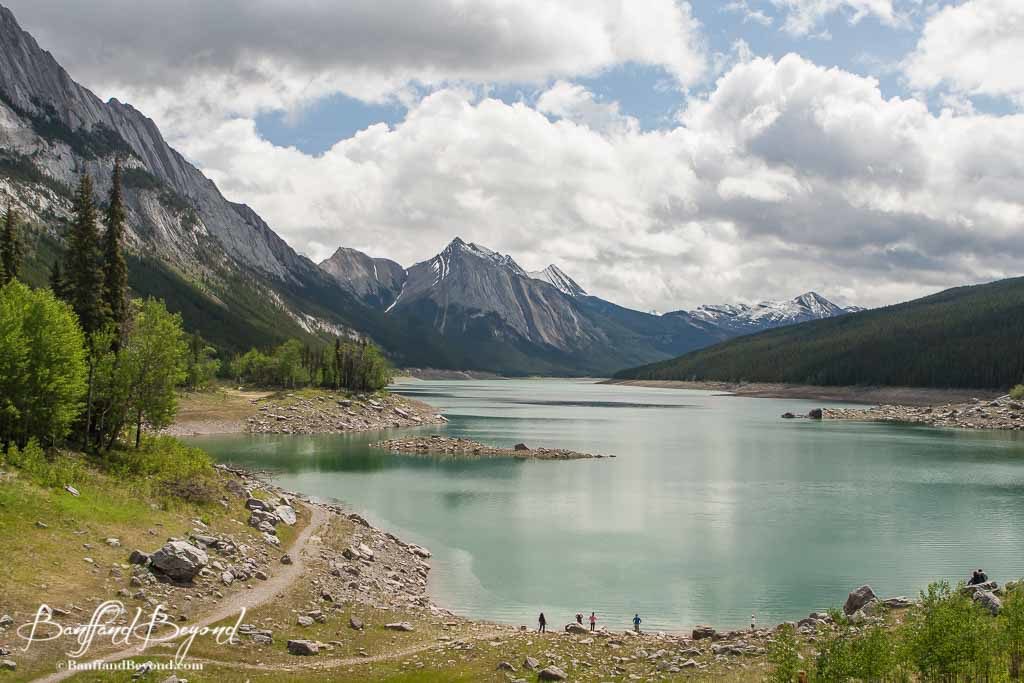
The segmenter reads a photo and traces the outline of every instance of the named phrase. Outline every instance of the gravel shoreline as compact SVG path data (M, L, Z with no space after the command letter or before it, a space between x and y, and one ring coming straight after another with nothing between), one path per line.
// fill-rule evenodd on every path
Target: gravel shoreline
M881 405L869 408L823 409L823 417L827 419L915 424L936 427L981 430L1004 430L1019 431L1024 429L1024 403L1013 400L1007 395L991 400L976 399L961 403L950 403L934 406Z
M257 434L317 434L374 431L396 428L446 424L448 420L433 407L420 401L390 393L350 394L321 390L301 390L277 393L231 390L223 390L218 393L185 395L182 399L183 409L175 423L163 432L173 436L191 436L246 433Z
M1001 395L1001 391L981 389L936 389L915 387L825 386L760 383L739 383L704 381L632 380L604 380L604 384L658 388L712 391L727 393L739 397L801 399L866 404L871 405L888 404L923 407L966 402L976 399L991 400Z

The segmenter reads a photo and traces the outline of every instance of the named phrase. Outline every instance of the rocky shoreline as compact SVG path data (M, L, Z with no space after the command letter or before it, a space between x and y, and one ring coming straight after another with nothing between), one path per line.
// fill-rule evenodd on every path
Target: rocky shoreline
M436 409L422 402L388 393L355 395L348 397L319 393L309 396L297 392L254 401L257 413L246 420L248 432L264 434L307 434L338 433L443 424L448 422Z
M178 420L164 432L173 436L190 436L243 433L258 434L308 434L341 433L446 424L447 419L432 406L417 400L385 392L369 394L353 394L316 389L307 389L275 393L250 390L223 388L213 392L185 394L181 396Z
M1014 400L1007 395L990 400L977 398L964 402L922 407L916 406L886 404L867 408L822 408L823 417L827 419L903 423L949 428L987 430L1011 430L1018 431L1024 429L1024 402Z
M612 455L592 454L563 449L540 448L531 448L521 443L512 448L502 448L490 446L469 439L446 437L438 435L390 439L371 444L371 447L396 453L418 455L442 455L477 458L492 457L502 457L522 459L551 460L567 460L613 458L617 456Z

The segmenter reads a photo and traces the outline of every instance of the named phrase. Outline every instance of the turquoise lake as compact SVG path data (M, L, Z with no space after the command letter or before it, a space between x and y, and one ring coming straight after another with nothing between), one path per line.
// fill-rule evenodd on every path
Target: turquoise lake
M321 498L337 500L380 526L433 551L430 591L436 602L465 616L532 625L542 609L553 624L568 622L576 612L596 611L603 625L625 628L636 611L647 629L677 630L706 622L722 628L746 625L752 612L762 624L799 618L814 610L840 605L853 587L869 582L880 595L914 595L934 579L964 579L978 566L999 582L1024 576L1024 439L1020 434L945 430L910 426L779 419L784 411L799 413L835 403L730 397L704 392L602 385L582 380L503 380L499 381L413 381L396 385L395 391L428 402L450 419L448 426L348 435L292 436L209 436L190 439L223 461L271 471L280 486ZM367 447L388 435L442 432L501 446L524 443L616 455L615 459L572 461L467 460L393 455Z

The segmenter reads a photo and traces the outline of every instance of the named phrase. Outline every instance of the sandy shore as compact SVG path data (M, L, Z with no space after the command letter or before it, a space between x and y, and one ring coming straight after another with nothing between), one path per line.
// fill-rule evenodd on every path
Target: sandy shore
M969 402L975 399L988 400L999 396L1004 392L981 389L938 389L910 387L845 386L839 387L761 383L741 383L689 381L645 380L607 380L601 383L631 386L662 388L717 391L741 397L803 399L874 405L883 404L896 404L906 406L931 406Z

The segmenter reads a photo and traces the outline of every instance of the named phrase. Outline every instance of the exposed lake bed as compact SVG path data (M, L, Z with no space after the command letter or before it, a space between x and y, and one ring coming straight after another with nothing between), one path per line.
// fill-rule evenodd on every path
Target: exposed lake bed
M779 413L843 406L792 400L739 401L711 393L602 385L572 380L511 380L503 381L416 381L395 386L396 392L426 402L449 419L451 424L398 431L316 436L220 436L194 440L221 460L272 471L278 484L314 496L341 501L379 526L434 551L430 596L462 615L531 624L540 609L559 616L589 609L622 626L638 611L648 628L683 629L702 622L724 627L743 625L754 612L761 623L780 622L841 603L851 588L867 582L886 595L913 595L934 578L963 579L974 566L984 566L993 578L1010 579L1024 574L1024 563L1016 557L1024 511L1019 494L1024 482L1024 441L1017 435L837 421L782 421ZM432 434L466 438L511 449L518 442L623 456L614 463L435 458L392 454L369 448L372 441Z

